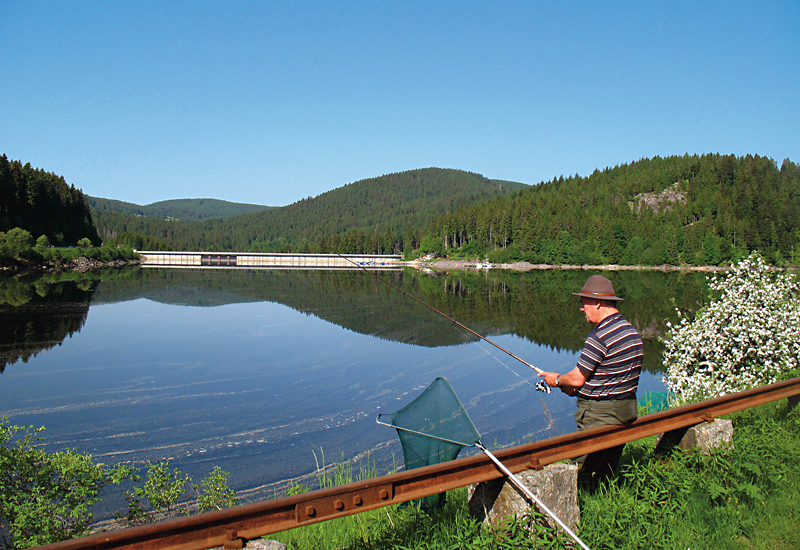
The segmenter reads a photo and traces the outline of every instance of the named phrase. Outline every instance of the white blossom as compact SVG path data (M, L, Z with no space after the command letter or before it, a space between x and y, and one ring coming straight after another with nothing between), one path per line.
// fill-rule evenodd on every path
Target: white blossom
M677 404L699 401L775 382L780 372L797 368L800 355L800 287L794 276L772 272L759 255L755 252L735 266L732 271L709 279L709 287L720 295L700 310L692 321L681 315L675 324L667 324L668 330L664 338L664 364L666 371L665 381Z

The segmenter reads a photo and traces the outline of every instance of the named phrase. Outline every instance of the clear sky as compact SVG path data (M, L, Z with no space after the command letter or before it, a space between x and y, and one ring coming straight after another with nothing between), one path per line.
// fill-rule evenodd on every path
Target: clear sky
M162 1L0 0L0 153L58 174L90 195L144 204L172 198L209 198L281 206L366 178L424 167L458 168L497 178L533 184L562 175L581 174L648 157L693 153L755 154L800 162L800 4L799 0L690 2L402 1Z

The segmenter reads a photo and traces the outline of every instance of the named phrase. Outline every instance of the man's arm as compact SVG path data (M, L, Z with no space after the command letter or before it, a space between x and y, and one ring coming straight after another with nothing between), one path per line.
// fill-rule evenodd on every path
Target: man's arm
M587 378L577 365L573 370L565 374L561 374L553 372L548 372L538 375L544 378L547 384L552 387L557 387L561 388L563 392L569 395L573 395L583 386Z

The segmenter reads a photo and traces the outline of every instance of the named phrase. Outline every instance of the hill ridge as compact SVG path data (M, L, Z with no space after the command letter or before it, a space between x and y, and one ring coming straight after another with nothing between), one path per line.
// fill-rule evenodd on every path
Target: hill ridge
M100 235L107 240L123 233L138 233L164 242L176 249L194 250L214 248L225 250L256 251L277 251L291 247L312 247L323 241L349 234L360 234L358 239L377 236L387 241L379 246L384 250L403 248L406 237L418 241L420 230L434 217L448 213L463 205L484 201L494 196L525 188L526 184L498 183L481 175L457 169L425 168L393 173L352 182L314 197L305 198L288 205L235 216L224 220L212 219L177 225L162 221L98 210L93 211Z

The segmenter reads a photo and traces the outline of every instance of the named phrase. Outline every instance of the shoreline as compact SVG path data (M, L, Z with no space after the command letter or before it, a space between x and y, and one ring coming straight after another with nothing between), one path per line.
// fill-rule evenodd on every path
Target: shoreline
M678 271L721 272L731 271L732 267L728 266L695 266L683 265L679 266L667 265L653 266L602 265L545 264L532 264L528 262L517 262L509 264L492 264L488 267L479 264L477 260L466 260L435 259L431 260L413 260L409 262L402 262L403 265L420 269L431 269L443 271L452 270L473 270L498 269L519 271L544 270L573 270L596 271L650 271L673 272Z
M553 264L532 264L528 262L520 262L496 264L486 264L476 259L459 259L437 258L429 260L398 261L396 265L400 267L411 267L419 270L442 271L461 271L506 270L524 272L538 270L624 271L694 272L719 273L732 271L733 266L656 265L658 266L606 264L601 265ZM114 260L105 262L84 257L71 260L51 261L41 263L17 260L0 265L0 272L8 272L13 274L75 271L84 272L105 268L118 268L141 264L140 260ZM771 271L796 271L800 270L796 265L783 268L771 267ZM324 269L327 265L318 266Z
M7 272L15 275L19 275L29 273L59 273L72 271L83 272L91 271L104 268L116 268L125 267L133 265L139 265L139 260L120 260L102 261L88 258L85 256L73 259L42 262L38 262L15 260L6 264L0 265L0 272Z

